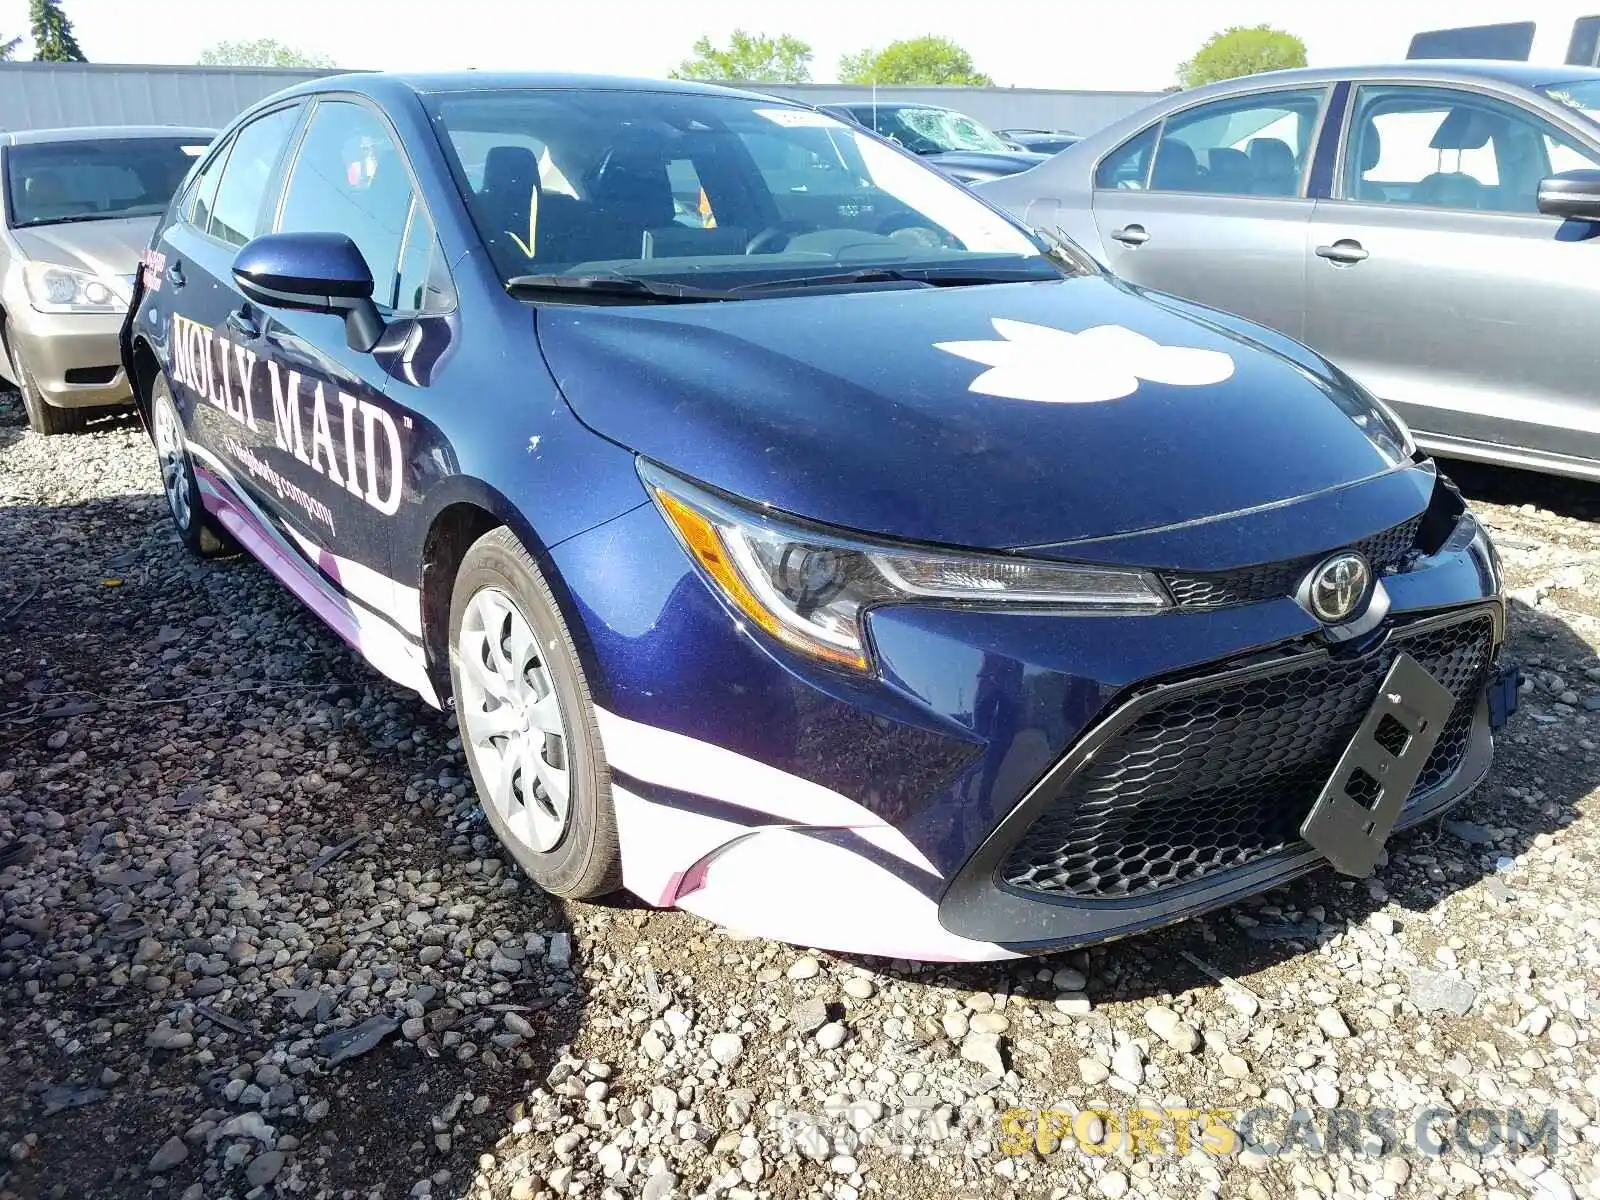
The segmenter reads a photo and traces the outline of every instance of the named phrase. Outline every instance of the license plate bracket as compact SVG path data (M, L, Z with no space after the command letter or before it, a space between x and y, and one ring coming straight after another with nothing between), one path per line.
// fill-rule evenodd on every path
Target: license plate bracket
M1391 666L1374 701L1301 827L1301 836L1342 874L1363 878L1374 870L1388 837L1455 707L1455 697L1415 659L1402 651Z

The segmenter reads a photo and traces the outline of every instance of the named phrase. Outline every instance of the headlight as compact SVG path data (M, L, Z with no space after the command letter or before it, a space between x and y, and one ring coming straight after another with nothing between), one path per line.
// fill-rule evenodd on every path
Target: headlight
M1407 459L1411 459L1417 454L1418 448L1411 430L1407 424L1389 405L1369 393L1365 393L1366 397L1374 407L1384 418L1388 425L1391 436L1398 441L1402 456Z
M783 644L817 658L858 670L869 668L862 617L870 607L899 602L1033 605L1072 610L1156 611L1169 603L1154 578L1140 571L1059 564L1002 555L959 554L869 541L847 534L771 516L705 491L641 460L640 472L659 508L685 548L735 609Z
M1330 368L1334 382L1343 392L1335 392L1335 398L1380 452L1395 466L1404 465L1416 456L1418 448L1407 424L1391 407L1341 370Z
M77 312L125 312L131 300L123 280L50 264L29 262L24 269L24 280L31 304L37 311L54 313Z

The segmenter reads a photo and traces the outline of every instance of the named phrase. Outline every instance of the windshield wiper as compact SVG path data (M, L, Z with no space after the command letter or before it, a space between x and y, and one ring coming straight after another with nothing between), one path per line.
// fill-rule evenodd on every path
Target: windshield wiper
M1044 274L1035 269L976 269L955 267L899 268L875 267L840 273L787 277L741 285L730 290L735 293L883 283L910 283L933 287L947 287L1050 280L1060 277L1053 273Z
M628 276L535 274L512 277L505 283L508 291L526 293L576 293L607 297L627 297L652 302L698 302L730 299L730 293L663 281L652 281Z
M16 222L14 228L25 228L64 224L137 218L147 216L158 215L165 210L152 208L147 212L137 211L103 212L72 214L50 218L37 218Z

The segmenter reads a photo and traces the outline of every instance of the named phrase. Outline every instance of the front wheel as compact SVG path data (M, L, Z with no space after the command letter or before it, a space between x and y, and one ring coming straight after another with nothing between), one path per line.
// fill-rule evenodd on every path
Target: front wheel
M152 388L151 407L151 430L161 472L163 489L173 521L186 548L197 557L208 558L237 553L239 549L231 536L203 506L180 416L165 376L158 376Z
M588 898L616 890L621 884L621 867L609 776L588 685L568 627L540 570L510 530L503 527L484 535L466 552L455 581L451 606L451 679L461 739L482 806L496 834L520 866L546 891L565 898Z
M89 410L82 408L64 408L51 405L45 398L31 372L16 351L10 351L13 376L18 382L18 390L21 395L30 430L43 436L63 435L81 431L85 426Z

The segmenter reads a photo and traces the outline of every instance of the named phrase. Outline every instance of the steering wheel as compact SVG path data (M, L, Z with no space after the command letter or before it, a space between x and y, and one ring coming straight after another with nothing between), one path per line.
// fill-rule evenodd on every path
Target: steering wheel
M747 255L775 252L779 252L786 247L788 240L798 234L815 231L818 227L813 223L795 219L787 219L771 225L754 235L747 244L745 251ZM781 239L783 244L774 245Z
M915 228L926 229L935 234L941 244L947 243L948 235L928 223L927 218L917 212L903 211L898 213L892 213L881 220L874 226L874 233L886 236L902 230Z

